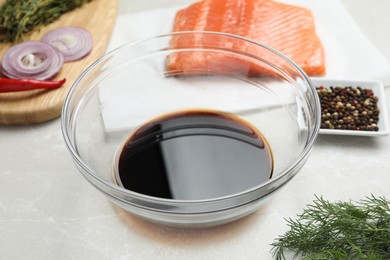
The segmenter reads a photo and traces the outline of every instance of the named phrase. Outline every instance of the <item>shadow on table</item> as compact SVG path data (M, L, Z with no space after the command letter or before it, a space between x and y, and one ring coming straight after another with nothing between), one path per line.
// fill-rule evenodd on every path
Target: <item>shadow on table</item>
M201 228L188 228L170 227L161 225L144 220L133 215L113 204L114 209L121 217L126 226L132 231L135 231L159 243L180 247L184 245L187 246L191 246L204 245L230 239L230 238L234 239L236 235L242 234L246 230L251 228L266 209L268 205L265 205L261 208L253 213L238 220L225 224L213 227Z

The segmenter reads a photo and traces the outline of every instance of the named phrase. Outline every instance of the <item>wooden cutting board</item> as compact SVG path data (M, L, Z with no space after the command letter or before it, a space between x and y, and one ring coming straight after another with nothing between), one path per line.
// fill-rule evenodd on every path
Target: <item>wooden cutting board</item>
M59 80L66 77L66 82L61 88L54 90L35 90L22 92L8 93L0 93L0 124L7 125L36 124L60 117L62 106L67 94L73 83L81 73L92 63L105 53L117 15L117 0L93 0L92 2L85 4L81 7L65 14L58 20L51 24L42 28L39 32L35 32L29 36L24 40L38 40L47 32L53 29L65 26L78 26L87 30L92 34L94 46L90 54L82 60L66 63L58 75L54 80ZM4 53L12 44L0 44L0 60ZM4 1L5 0L0 0L0 4Z

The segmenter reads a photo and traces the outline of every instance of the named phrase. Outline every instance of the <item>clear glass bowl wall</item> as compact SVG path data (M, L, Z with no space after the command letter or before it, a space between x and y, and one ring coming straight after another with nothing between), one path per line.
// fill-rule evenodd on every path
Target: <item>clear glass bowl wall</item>
M319 130L319 101L314 88L305 74L288 59L281 54L265 46L240 37L225 34L184 32L179 35L185 37L201 36L207 39L207 44L176 48L172 48L171 41L177 34L158 36L127 44L104 56L85 71L74 84L64 104L62 122L65 141L76 164L87 180L114 202L129 211L153 221L176 224L219 223L232 220L249 213L258 208L261 201L286 184L299 170L305 162ZM204 201L177 201L160 199L136 194L118 186L113 175L113 161L120 143L138 126L156 116L173 111L196 108L205 108L232 113L243 118L259 129L270 144L274 158L274 177L268 182L231 196ZM207 67L208 75L183 76L180 72L167 70L166 63L169 56L176 53L189 53L195 51L206 55L210 53L218 53L256 63L273 71L272 75L261 77L251 77L242 71L234 71L229 67ZM227 48L225 43L229 41L243 41L252 48L262 48L266 58L256 57L250 53ZM227 209L230 214L222 214Z

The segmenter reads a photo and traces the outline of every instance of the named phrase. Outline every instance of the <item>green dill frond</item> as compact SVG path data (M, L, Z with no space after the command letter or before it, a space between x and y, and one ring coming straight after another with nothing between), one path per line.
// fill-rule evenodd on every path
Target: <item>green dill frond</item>
M0 8L0 42L12 42L22 40L23 36L43 26L51 23L59 18L62 14L75 9L92 0L6 0Z
M390 202L383 197L377 197L372 195L356 203L348 202L338 202L332 203L322 198L316 196L316 200L304 210L302 214L298 215L296 220L290 219L286 219L289 230L283 235L278 237L272 245L272 250L273 254L276 259L285 259L284 252L288 250L295 252L294 257L300 257L303 259L368 259L372 260L381 259L390 259Z

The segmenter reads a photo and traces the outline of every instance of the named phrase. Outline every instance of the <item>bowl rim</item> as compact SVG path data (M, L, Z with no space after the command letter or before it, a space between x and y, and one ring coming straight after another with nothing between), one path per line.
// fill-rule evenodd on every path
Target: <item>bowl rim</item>
M75 162L91 177L103 185L108 187L125 196L130 196L143 201L155 203L159 203L173 205L187 205L201 203L214 203L233 199L247 194L252 193L280 180L281 178L285 178L288 173L303 162L311 150L319 133L320 127L320 101L314 85L310 78L294 61L274 48L260 42L241 36L229 33L209 31L181 31L145 37L124 44L106 53L86 68L73 83L66 97L62 108L61 117L61 127L63 136L66 146ZM245 41L259 46L277 55L278 57L283 59L297 71L309 88L314 99L314 103L308 103L309 106L312 106L317 113L311 135L307 138L305 147L291 163L291 164L278 174L267 181L243 191L225 196L217 197L208 199L190 200L181 200L160 198L142 194L128 190L120 186L110 182L96 175L93 170L89 168L78 154L76 147L74 146L67 128L68 124L68 109L74 94L80 82L86 75L103 61L123 49L152 40L159 38L171 37L177 35L188 35L191 34L197 34L221 36ZM149 207L146 209L167 212L171 211L157 209ZM264 196L274 192L278 187L265 193ZM251 201L243 201L238 205L232 205L232 208ZM77 112L72 114L69 119L73 119ZM136 204L132 206L143 207ZM259 199L257 196L253 201Z

